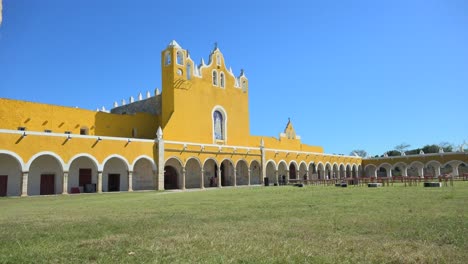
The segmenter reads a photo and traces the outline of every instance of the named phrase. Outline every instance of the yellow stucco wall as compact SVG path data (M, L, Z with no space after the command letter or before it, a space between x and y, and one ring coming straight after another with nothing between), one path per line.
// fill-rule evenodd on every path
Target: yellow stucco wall
M94 135L118 137L132 137L132 129L137 128L137 138L143 138L150 139L155 138L159 117L150 114L140 113L133 115L123 115L106 113L74 108L15 100L0 98L0 115L2 122L1 129L7 129L16 130L20 127L25 127L27 131L34 131L43 132L46 130L50 130L55 133L64 133L69 130L72 134L80 134L80 129L84 127L88 128L89 135Z

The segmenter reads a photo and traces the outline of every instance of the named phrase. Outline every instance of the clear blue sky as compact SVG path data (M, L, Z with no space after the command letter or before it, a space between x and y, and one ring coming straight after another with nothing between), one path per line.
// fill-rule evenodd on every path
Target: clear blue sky
M113 103L161 86L160 53L173 38L184 48L189 49L192 58L197 62L208 57L215 41L236 75L244 68L249 81L251 135L277 136L284 129L289 116L303 143L323 146L327 153L348 153L354 149L364 149L374 156L405 142L413 148L444 141L459 144L468 138L468 0L382 1L246 1L145 1L87 0L75 1L53 0L3 0L3 21L0 27L0 97L91 109L104 106L109 109Z

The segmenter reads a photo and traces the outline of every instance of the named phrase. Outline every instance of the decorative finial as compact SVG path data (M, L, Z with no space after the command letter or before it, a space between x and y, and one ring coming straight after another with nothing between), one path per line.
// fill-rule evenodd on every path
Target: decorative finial
M218 47L218 43L216 42L214 42L214 49L215 51Z
M138 100L142 100L143 99L141 91L138 96Z
M158 140L162 139L163 133L161 127L158 127L157 134L156 132L157 138Z
M148 98L152 97L151 96L150 92L148 91L147 90L146 97Z

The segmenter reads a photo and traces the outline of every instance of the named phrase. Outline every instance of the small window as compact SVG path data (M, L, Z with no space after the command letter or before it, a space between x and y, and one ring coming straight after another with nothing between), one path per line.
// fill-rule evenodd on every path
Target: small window
M213 85L216 86L218 85L218 81L217 72L215 71L214 70L212 74L213 80Z
M242 83L242 89L245 93L247 85L245 80L243 80Z
M88 128L84 127L83 126L80 130L80 135L88 135L89 133L88 132Z
M177 59L176 57L177 64L182 65L183 65L183 55L182 51L177 51Z
M53 130L49 130L47 129L43 131L46 133L51 133L52 131Z
M186 69L187 73L187 80L190 80L191 78L191 65L192 64L188 63L186 68L188 69Z
M66 131L63 133L67 134L71 134L71 131Z
M18 127L18 130L21 131L26 131L26 127Z
M224 73L221 72L220 75L220 85L223 89L225 86L225 78Z
M171 56L170 52L166 52L165 57L165 65L170 65L171 63Z
M217 65L220 66L221 62L220 61L220 56L218 53L216 56Z

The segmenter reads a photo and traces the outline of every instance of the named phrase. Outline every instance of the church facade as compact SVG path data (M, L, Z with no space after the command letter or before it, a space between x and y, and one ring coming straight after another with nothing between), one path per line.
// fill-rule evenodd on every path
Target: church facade
M217 47L212 50L207 63L196 65L186 50L173 40L161 53L162 93L149 94L124 102L120 106L116 103L110 111L95 111L0 98L0 115L3 121L0 128L0 196L19 196L98 192L202 188L221 188L225 186L269 185L322 179L391 176L392 170L406 171L413 165L418 168L418 173L423 176L428 165L433 167L432 173L437 174L447 163L457 175L459 166L465 166L468 162L466 153L460 152L441 154L432 158L426 155L409 156L393 161L389 158L375 159L366 159L356 156L334 155L324 153L322 147L303 144L289 121L279 137L257 136L250 135L248 98L249 88L248 78L242 70L238 76L226 66L224 56ZM378 175L382 168L387 171L386 175Z

